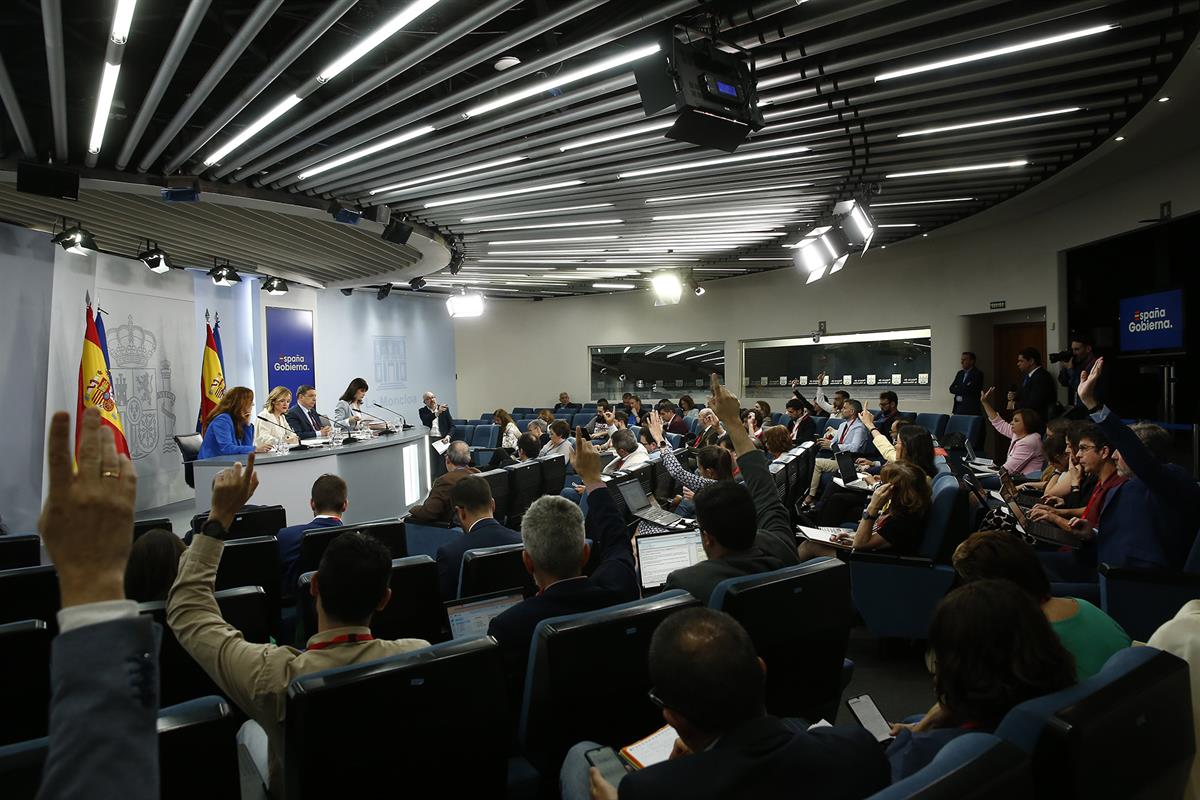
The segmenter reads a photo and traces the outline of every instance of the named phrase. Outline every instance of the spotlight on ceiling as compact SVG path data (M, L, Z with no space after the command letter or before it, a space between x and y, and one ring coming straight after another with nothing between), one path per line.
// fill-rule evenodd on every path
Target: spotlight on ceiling
M241 282L241 277L233 267L227 263L215 265L207 274L215 285L223 287L229 287Z
M463 262L465 257L461 247L461 243L456 242L451 249L451 255L448 267L451 275L456 275L461 271Z
M393 285L389 282L384 284L378 289L376 297L381 301L387 298L392 291Z
M146 249L139 253L136 258L143 263L151 271L158 274L162 274L167 272L171 269L171 265L165 252L160 249L156 242L146 241Z
M386 241L401 245L406 245L413 231L413 226L401 220L391 220L380 235Z
M689 280L689 286L692 290L695 296L699 297L704 295L706 291L704 287L700 285L698 281L693 278Z
M95 238L77 222L70 227L66 227L66 221L63 220L64 229L52 238L52 242L61 246L66 252L78 255L88 255L90 251L94 251L98 249Z
M678 304L682 295L682 284L678 276L673 272L659 272L653 275L651 281L656 298L655 307Z
M839 226L845 234L850 246L862 246L864 252L868 249L876 228L870 216L868 207L855 200L847 200L836 204L834 208L834 214L838 221Z
M285 280L275 277L268 277L263 283L262 288L268 295L277 296L287 294L289 287Z
M451 318L462 317L477 317L482 316L484 309L484 297L478 293L467 294L465 290L462 294L450 296L446 302L447 311Z
M427 285L427 281L421 277L416 277L409 282L410 288L414 291L419 291Z
M501 72L521 64L520 58L512 55L507 55L501 57L494 62L493 66L496 71Z
M335 222L352 225L357 225L360 221L363 215L362 210L346 206L336 200L332 200L327 208L327 212L332 216Z
M348 297L352 296L353 292L353 288L341 288L340 291L342 295Z
M840 270L849 255L849 245L845 233L838 227L825 225L812 229L798 244L794 263L808 272L807 283L813 283L826 275Z

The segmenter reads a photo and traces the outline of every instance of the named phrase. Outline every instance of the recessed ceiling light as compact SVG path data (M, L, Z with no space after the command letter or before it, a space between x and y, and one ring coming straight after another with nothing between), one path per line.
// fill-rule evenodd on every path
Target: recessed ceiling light
M1126 137L1122 136L1116 136L1115 139L1116 142L1120 142L1125 141Z
M629 290L637 288L635 284L621 283L593 283L592 288L600 289L623 290Z
M517 66L522 62L516 56L508 55L501 57L494 62L493 66L496 71L503 71L513 67Z
M1169 96L1165 96L1157 99L1157 102L1162 103L1168 102L1171 98Z

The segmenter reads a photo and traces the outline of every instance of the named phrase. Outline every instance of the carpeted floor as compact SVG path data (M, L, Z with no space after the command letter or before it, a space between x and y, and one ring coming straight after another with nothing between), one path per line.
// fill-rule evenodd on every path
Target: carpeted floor
M898 721L910 715L924 713L934 702L932 679L925 666L925 642L914 643L896 640L881 640L873 636L863 627L852 628L847 657L855 662L854 675L843 697L843 702L839 710L837 724L853 724L855 720L846 707L845 700L864 694L870 695L888 722Z

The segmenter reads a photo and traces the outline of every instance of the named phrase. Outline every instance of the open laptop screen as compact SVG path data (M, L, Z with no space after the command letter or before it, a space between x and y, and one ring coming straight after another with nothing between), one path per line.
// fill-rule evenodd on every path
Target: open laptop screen
M492 619L522 601L524 597L520 590L505 591L446 602L446 609L451 629L452 639L457 640L485 636Z
M643 589L657 589L664 584L669 574L675 570L691 566L706 559L698 529L683 532L635 537L634 541L641 575L641 582Z
M647 509L650 504L645 490L637 478L633 477L632 479L624 479L616 483L624 501L632 513Z
M858 455L851 453L837 453L835 457L842 479L847 483L852 483L859 480L855 461Z

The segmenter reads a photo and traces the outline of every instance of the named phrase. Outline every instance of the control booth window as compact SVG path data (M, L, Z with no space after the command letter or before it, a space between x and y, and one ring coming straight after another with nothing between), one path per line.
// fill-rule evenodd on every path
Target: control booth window
M791 396L790 383L796 379L801 395L810 400L815 393L818 376L824 373L825 395L844 388L854 398L860 399L866 408L877 408L879 394L884 391L895 390L902 410L905 400L926 400L930 399L931 329L912 329L813 335L793 338L749 341L743 342L743 393L748 400L771 399L782 401Z
M625 392L637 394L644 399L668 398L677 401L680 395L689 394L700 405L708 395L709 377L714 371L724 380L725 343L721 341L649 343L589 346L589 355L591 366L591 399L602 398L619 400Z

